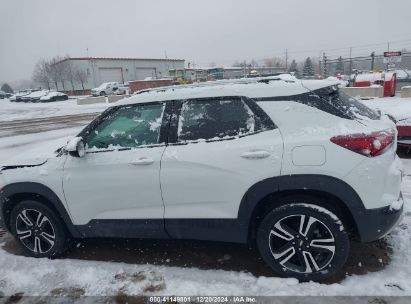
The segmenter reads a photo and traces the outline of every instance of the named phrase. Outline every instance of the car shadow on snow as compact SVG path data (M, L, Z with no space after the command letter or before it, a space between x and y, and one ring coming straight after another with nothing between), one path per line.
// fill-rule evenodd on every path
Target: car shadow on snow
M411 157L411 147L398 147L397 150L397 154L400 158L405 159L410 159Z
M257 248L250 248L246 245L229 243L183 240L148 240L126 239L88 239L75 242L73 247L60 258L68 259L119 262L133 264L148 264L181 267L192 267L206 270L211 269L218 269L230 271L240 271L249 272L256 276L276 277L275 273L268 267L260 257ZM323 283L338 283L348 275L356 274L358 275L381 270L390 262L390 249L385 240L383 239L370 243L360 243L352 240L350 255L342 271L337 275L329 279ZM24 255L13 238L7 238L2 249L13 254Z

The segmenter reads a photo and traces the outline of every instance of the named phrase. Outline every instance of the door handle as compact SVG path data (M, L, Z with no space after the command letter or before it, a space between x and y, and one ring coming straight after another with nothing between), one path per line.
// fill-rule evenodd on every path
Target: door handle
M154 160L150 157L140 157L140 158L131 162L130 163L130 164L135 165L149 165L154 163Z
M267 151L261 150L257 150L259 151L252 151L246 152L242 154L241 153L241 157L247 159L260 159L269 157L272 154Z

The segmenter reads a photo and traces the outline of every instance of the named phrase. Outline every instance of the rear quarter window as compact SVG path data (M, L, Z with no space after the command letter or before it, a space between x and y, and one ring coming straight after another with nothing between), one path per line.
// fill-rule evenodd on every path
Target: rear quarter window
M336 116L345 116L351 119L366 119L377 120L381 118L379 113L363 104L356 99L346 94L340 90L333 87L329 87L327 88L321 89L313 92L313 93L332 106L335 110L341 114Z
M261 97L252 99L259 101L291 101L300 103L320 110L335 116L347 119L367 119L376 120L380 119L380 114L372 109L371 109L354 98L344 93L334 86L324 88L301 94L289 96Z

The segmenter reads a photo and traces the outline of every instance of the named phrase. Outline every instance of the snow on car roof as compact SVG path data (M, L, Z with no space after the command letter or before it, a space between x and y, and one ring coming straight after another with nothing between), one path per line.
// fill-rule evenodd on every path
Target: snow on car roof
M46 90L39 90L41 91L36 91L31 93L28 95L26 96L31 97L40 97L45 95L50 91Z
M258 97L290 96L305 93L310 90L314 90L339 84L339 82L326 81L322 80L299 80L290 75L282 77L266 77L246 79L213 81L195 84L164 87L140 91L131 96L120 101L115 105L120 105L158 101L197 98L215 97L222 96L245 96L253 98Z
M42 98L45 97L45 98L59 96L64 95L66 94L56 91L49 91L46 95L42 96Z

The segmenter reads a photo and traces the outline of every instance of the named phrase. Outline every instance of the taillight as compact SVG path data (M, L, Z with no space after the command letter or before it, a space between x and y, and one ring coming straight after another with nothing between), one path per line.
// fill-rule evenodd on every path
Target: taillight
M394 143L395 137L395 130L385 130L383 131L376 132L365 134L362 133L358 134L354 134L335 136L330 139L330 141L342 147L352 151L368 157L372 157L377 156L383 153Z

